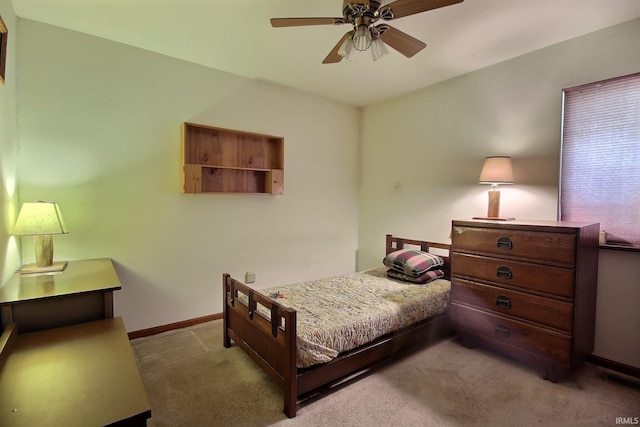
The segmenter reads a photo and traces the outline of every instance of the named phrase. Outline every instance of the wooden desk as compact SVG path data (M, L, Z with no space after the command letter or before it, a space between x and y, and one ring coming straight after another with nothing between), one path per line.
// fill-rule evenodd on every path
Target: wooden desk
M37 426L59 427L86 426L146 426L146 420L151 417L151 409L126 332L122 319L118 317L70 326L14 336L12 344L8 345L8 356L0 374L0 425L8 427Z
M31 332L113 317L113 291L121 288L121 284L110 258L70 261L63 272L22 275L17 271L0 290L0 313L3 331L11 322L17 323L20 333Z

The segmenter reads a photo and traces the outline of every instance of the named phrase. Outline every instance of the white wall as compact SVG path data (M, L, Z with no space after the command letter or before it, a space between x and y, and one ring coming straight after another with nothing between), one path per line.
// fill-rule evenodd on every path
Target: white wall
M10 236L17 214L17 172L16 168L17 156L16 101L16 44L17 36L16 25L17 19L10 0L0 0L0 14L8 30L5 75L5 83L0 85L0 184L0 245L0 283L4 283L19 266L20 257L19 250L16 240Z
M20 65L18 125L20 134L19 189L21 202L43 199L58 201L71 234L55 237L55 260L109 257L115 260L124 288L115 293L115 314L123 316L128 330L132 331L222 312L221 276L226 271L242 280L247 269L257 272L257 288L354 271L357 242L359 109L260 81L253 81L116 43L32 21L20 20L18 52ZM180 124L186 121L285 137L285 195L180 194ZM23 262L33 262L33 247L30 239L23 239Z
M600 250L599 263L595 337L596 347L594 353L600 357L638 368L640 368L640 336L638 329L640 322L640 253L615 250Z
M448 242L451 219L486 215L488 187L476 184L484 157L492 155L508 155L513 157L515 186L501 186L501 214L526 219L555 219L557 211L562 95L563 88L583 83L635 72L640 68L640 52L635 45L640 37L640 19L531 53L424 89L408 95L363 108L362 126L359 254L358 265L362 269L379 261L379 235L390 233Z
M449 243L450 220L486 215L488 187L476 184L484 157L492 155L508 155L513 157L515 186L502 186L501 214L522 219L556 219L557 208L562 98L562 88L640 71L640 19L561 43L410 94L364 108L362 123L360 207L358 269L378 265L384 253L379 242L385 233ZM596 347L595 354L640 368L640 335L633 333L624 318L635 319L640 295L636 269L626 260L612 266L611 261L620 257L620 252L601 257L600 270ZM609 300L602 288L610 288L616 280L617 292L637 303L625 306L628 312L611 319L608 313L614 312L617 303ZM603 331L620 330L615 342L601 340Z

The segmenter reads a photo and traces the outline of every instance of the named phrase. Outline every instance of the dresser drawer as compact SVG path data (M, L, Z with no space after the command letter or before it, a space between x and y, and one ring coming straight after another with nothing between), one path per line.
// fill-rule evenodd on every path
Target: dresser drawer
M453 226L452 239L454 248L459 251L525 259L558 264L565 266L574 266L576 258L575 248L576 244L576 235L571 233L558 233L491 228L461 226Z
M571 363L571 336L518 321L494 314L484 312L451 302L450 311L451 318L460 327L472 332L535 354L541 355L565 363Z
M453 278L452 282L451 295L451 302L474 306L483 310L493 311L504 315L513 316L543 325L571 332L573 320L573 304L533 295L483 284L457 278Z
M452 276L463 276L481 281L486 281L498 284L569 298L573 298L574 292L575 269L533 264L528 263L453 252L451 256Z

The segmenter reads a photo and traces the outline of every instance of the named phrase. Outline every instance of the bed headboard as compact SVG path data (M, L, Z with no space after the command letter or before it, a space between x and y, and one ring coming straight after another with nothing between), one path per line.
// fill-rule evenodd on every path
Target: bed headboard
M450 279L451 270L450 253L451 245L426 241L411 239L397 237L387 234L386 237L386 254L387 254L400 249L418 249L425 252L433 253L443 258L445 263L444 266L445 278Z

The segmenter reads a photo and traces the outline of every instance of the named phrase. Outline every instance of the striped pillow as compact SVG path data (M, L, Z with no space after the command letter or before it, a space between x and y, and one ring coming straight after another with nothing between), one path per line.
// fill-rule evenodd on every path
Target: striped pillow
M383 260L383 264L389 268L412 277L418 277L430 270L440 267L444 264L444 260L439 256L418 250L406 249L401 249L388 254Z
M426 272L418 277L412 277L391 269L387 270L387 276L396 279L417 284L425 284L436 279L444 277L444 271L440 269L433 269Z

